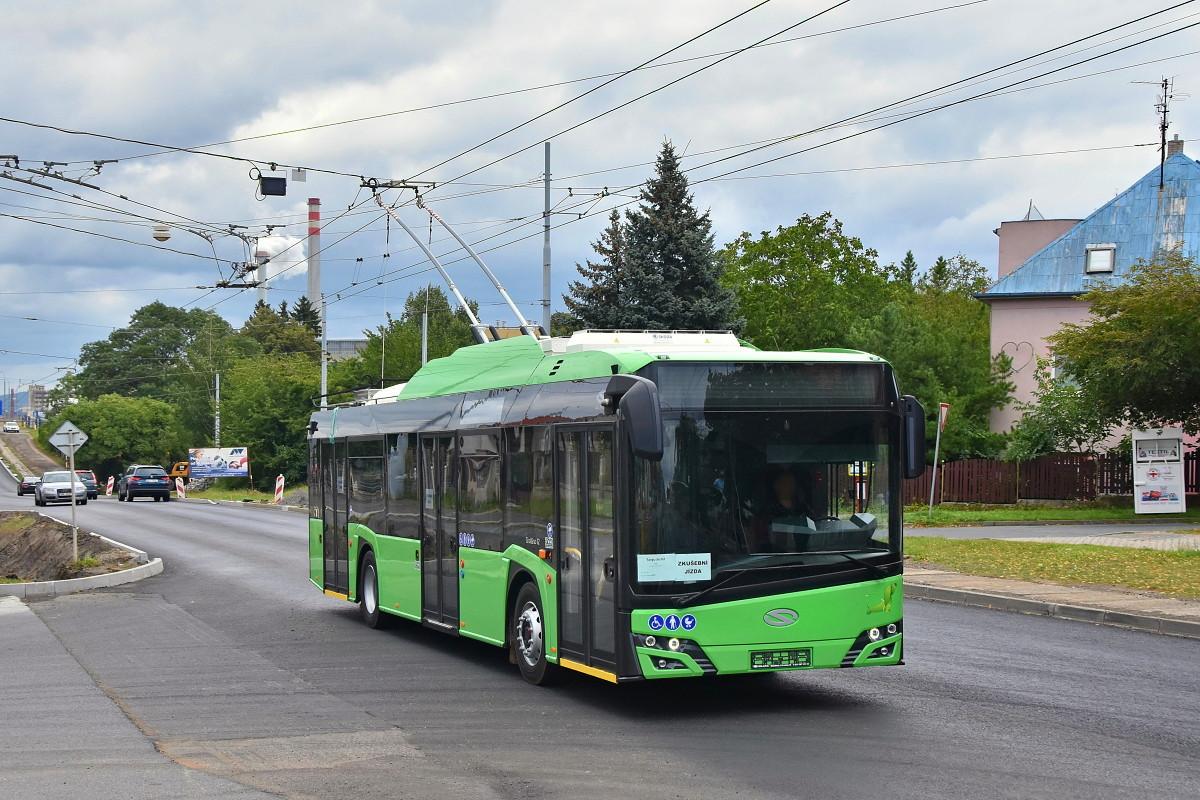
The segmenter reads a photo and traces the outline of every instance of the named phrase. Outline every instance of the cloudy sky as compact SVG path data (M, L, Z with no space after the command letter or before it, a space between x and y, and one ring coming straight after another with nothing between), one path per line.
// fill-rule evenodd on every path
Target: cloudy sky
M1200 135L1200 79L1200 26L1200 3L1190 4L899 106L742 156L752 146L830 125L1173 6L1136 0L851 0L821 14L838 0L773 0L660 59L669 63L637 71L446 164L434 166L692 38L754 4L706 1L348 3L127 2L6 5L1 117L235 156L229 160L0 121L0 155L17 155L20 167L0 171L0 244L0 349L0 372L8 385L53 379L84 344L126 323L132 310L153 300L215 310L240 325L254 303L254 291L204 290L248 254L240 238L212 235L233 225L260 240L274 254L271 302L292 301L305 290L305 200L320 197L325 219L322 268L332 337L354 337L434 275L399 226L385 224L358 177L446 182L426 194L428 204L477 246L530 317L540 315L543 140L553 141L554 304L603 225L605 209L628 200L664 138L685 150L699 205L711 209L718 243L829 210L888 263L912 249L923 266L941 254L963 253L995 268L997 223L1022 216L1031 198L1047 217L1082 217L1157 164L1156 127L1156 87L1138 83L1175 75L1179 100L1172 110L1172 133ZM437 227L432 244L488 322L513 319L477 270ZM256 199L251 167L270 173L271 163L310 166L305 183L290 182L287 196ZM395 212L429 241L429 216L409 202ZM152 248L154 220L176 223L166 251ZM563 130L680 78L675 84L567 133ZM998 89L1002 92L905 121L909 114ZM92 187L34 174L48 160L53 169ZM715 61L794 25L767 44ZM412 199L393 190L387 203Z

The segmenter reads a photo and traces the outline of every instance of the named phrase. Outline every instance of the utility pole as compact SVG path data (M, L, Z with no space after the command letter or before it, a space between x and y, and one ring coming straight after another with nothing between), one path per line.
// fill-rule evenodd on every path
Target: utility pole
M550 144L548 140L545 144L544 192L544 230L543 253L543 291L542 295L543 325L546 335L550 336L551 326L551 247L550 239L551 222L551 199Z
M421 363L423 367L428 361L428 294L429 289L427 286L426 291L426 306L422 314L421 327Z
M215 376L214 433L214 447L220 447L220 433L221 429L220 418L220 405L221 401L220 394L220 374L218 371Z
M327 409L327 384L328 370L326 304L321 288L320 263L320 198L308 198L308 232L307 291L309 300L317 306L321 336L320 367L320 408Z
M78 528L76 520L76 509L77 505L76 488L78 477L75 471L75 439L76 433L71 429L68 433L69 462L68 467L71 478L71 518L73 553L73 560L77 565L79 560L78 547Z

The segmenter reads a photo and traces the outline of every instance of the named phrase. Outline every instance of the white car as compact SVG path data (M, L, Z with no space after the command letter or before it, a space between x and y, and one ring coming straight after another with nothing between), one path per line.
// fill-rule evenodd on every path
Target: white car
M35 488L35 506L45 506L49 503L71 503L72 497L72 482L75 488L75 502L79 505L86 505L88 501L86 485L77 476L73 476L70 471L63 470L48 472L42 475L41 481Z
M18 423L10 420L5 422L3 429L5 433L19 433L20 429Z

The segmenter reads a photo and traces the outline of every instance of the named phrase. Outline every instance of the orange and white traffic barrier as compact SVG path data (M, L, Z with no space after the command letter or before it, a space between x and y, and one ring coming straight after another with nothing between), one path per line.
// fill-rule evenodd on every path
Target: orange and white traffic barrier
M108 476L106 484L106 496L111 497L113 493L114 487L115 478L112 476Z
M275 484L274 503L278 505L283 504L283 498L285 482L285 477L281 474L277 476Z
M177 477L175 480L175 484L176 492L180 500L181 499L186 499L186 489L182 477Z

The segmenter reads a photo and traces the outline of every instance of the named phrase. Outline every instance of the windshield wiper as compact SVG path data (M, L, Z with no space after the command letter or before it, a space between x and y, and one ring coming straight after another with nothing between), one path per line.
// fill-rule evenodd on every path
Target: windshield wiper
M813 551L808 554L819 555L839 555L881 577L887 577L889 573L881 566L851 555L847 552L843 551Z
M754 572L776 570L805 565L801 562L791 564L777 565L768 565L752 567L744 567L734 571L722 579L697 592L675 598L675 608L684 608L694 604L698 600L720 588L726 587L745 574Z

